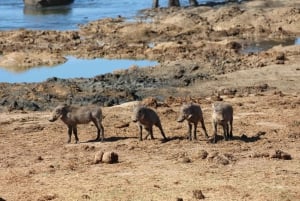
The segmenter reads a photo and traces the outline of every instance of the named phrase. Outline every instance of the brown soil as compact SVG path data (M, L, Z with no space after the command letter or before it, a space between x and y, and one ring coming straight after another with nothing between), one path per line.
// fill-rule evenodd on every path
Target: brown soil
M105 90L96 88L90 91L80 84L86 82L81 79L63 82L54 81L32 84L13 84L1 83L0 94L0 198L7 200L172 200L300 200L300 122L299 118L300 108L300 45L277 46L269 50L258 53L242 54L238 50L251 39L261 40L265 38L276 40L300 36L300 1L266 1L255 0L240 4L231 4L221 7L203 7L179 9L162 9L147 11L145 15L156 16L151 20L128 23L121 19L108 19L92 22L81 27L79 31L68 31L64 32L23 30L0 32L0 45L3 55L0 59L1 66L16 61L21 68L28 68L32 64L46 64L50 65L65 61L62 56L71 55L89 58L98 57L155 59L161 62L158 66L141 70L133 69L113 73L116 77L127 74L142 75L146 78L158 78L165 84L155 88L140 88L141 98L147 98L144 102L155 108L161 118L162 124L169 141L163 142L158 129L154 129L155 140L138 141L138 128L130 121L133 101L110 107L103 107L105 135L105 143L89 141L96 137L96 128L92 124L80 125L78 129L80 144L67 144L67 127L60 121L51 124L48 120L50 113L50 107L58 102L63 102L70 93L74 96L86 96L99 93L115 96L127 96L124 91L115 92L113 87ZM218 133L218 142L213 144L198 130L199 141L190 141L186 140L187 124L176 122L180 106L185 101L192 101L201 104L208 133L212 137L211 116L211 103L219 99L232 103L234 110L234 139L230 141L223 141L221 128ZM5 105L5 101L13 100L20 96L26 101L44 105L43 109L35 112ZM94 163L95 154L101 152L115 152L118 156L118 164ZM95 77L93 83L105 81L107 77ZM45 94L51 94L54 98L48 102L44 101ZM33 55L43 55L39 59Z
M79 126L79 133L80 144L66 144L67 136L67 128L62 122L48 123L50 112L2 113L0 117L1 121L0 135L1 143L0 195L7 200L175 200L179 198L186 200L196 200L193 195L194 191L201 190L206 200L298 200L300 196L299 192L300 144L299 122L300 102L299 96L276 94L264 94L256 96L228 98L224 96L225 100L233 104L235 116L234 121L234 139L230 141L223 141L219 131L219 140L216 145L206 141L205 137L198 131L199 141L190 141L186 140L187 125L176 122L181 100L175 100L157 108L165 131L170 141L163 143L158 129L154 129L155 141L147 140L140 142L138 138L138 130L135 124L130 122L132 104L128 103L123 105L103 108L105 116L104 122L106 139L105 143L88 141L96 137L96 129L92 124ZM94 165L94 156L99 151L113 151L119 155L119 163L111 164L100 163ZM208 132L211 136L212 132L210 116L211 112L211 101L203 99L199 101L203 110ZM281 159L275 155L278 150L282 151L291 156L291 160Z

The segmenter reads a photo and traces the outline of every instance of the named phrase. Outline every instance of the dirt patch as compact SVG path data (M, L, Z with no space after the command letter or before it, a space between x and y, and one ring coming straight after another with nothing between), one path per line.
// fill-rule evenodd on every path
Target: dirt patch
M202 6L193 8L178 8L147 10L145 14L149 21L128 22L121 18L98 20L84 25L77 31L49 31L21 30L0 32L1 62L17 61L19 68L64 62L63 58L68 55L86 58L106 57L111 58L137 58L158 60L160 64L154 67L142 68L135 67L85 79L69 79L49 78L46 82L16 84L0 83L0 197L6 200L200 200L299 200L300 196L298 188L300 172L299 142L300 82L299 59L300 45L277 46L266 51L245 53L239 51L250 40L261 40L266 38L279 41L300 35L299 1L264 1L256 0L219 7ZM201 105L208 134L212 137L211 104L217 100L223 100L232 104L234 109L233 140L224 141L222 131L218 131L218 144L213 144L197 131L198 141L186 140L186 124L177 123L181 103L191 101ZM95 127L91 124L78 126L80 144L67 144L67 129L61 121L51 124L48 121L52 107L64 102L80 105L94 104L102 106L104 116L105 142L91 142L95 135ZM159 131L154 128L154 140L138 141L138 127L131 122L132 108L140 100L157 111L168 140L163 142ZM104 153L113 153L118 155L118 163L99 163Z
M0 145L1 164L0 195L7 200L34 200L50 198L57 200L83 199L87 198L91 200L158 200L175 200L179 198L186 200L200 199L200 189L206 200L228 200L228 195L232 199L240 199L263 200L267 198L274 200L284 197L293 200L300 196L297 187L299 183L299 142L296 137L299 132L299 126L296 122L300 109L300 105L282 107L282 102L293 102L300 100L298 96L288 95L282 96L271 94L266 94L262 96L224 98L234 106L234 114L240 118L234 118L233 140L225 142L222 138L222 130L218 131L219 140L217 144L212 144L198 131L198 141L190 141L186 139L186 125L176 122L180 107L178 100L168 104L160 104L156 109L161 119L164 130L169 140L163 143L159 131L154 129L155 140L147 140L140 142L138 138L138 127L130 121L132 106L128 103L119 106L103 108L105 135L105 142L88 142L95 136L95 127L91 124L78 126L80 144L67 144L67 131L64 124L59 121L54 124L47 123L51 112L30 112L26 113L12 112L1 113L1 121L0 134L2 141ZM111 153L111 149L118 154L118 163L108 164L95 162L95 154L99 152L106 152ZM212 137L211 116L211 103L200 98L208 133ZM273 122L283 126L257 125L261 121ZM115 127L116 123L129 121L128 127ZM254 179L257 185L252 186ZM165 112L171 110L175 112Z

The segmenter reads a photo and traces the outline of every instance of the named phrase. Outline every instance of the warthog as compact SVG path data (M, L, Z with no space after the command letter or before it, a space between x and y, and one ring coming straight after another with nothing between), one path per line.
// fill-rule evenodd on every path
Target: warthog
M159 128L160 131L165 141L167 139L162 128L162 126L159 118L156 112L153 110L144 106L139 105L135 107L133 111L132 121L138 123L139 131L139 140L142 141L142 132L143 126L148 133L144 139L148 139L147 138L150 134L151 139L154 139L153 132L153 125L154 125Z
M197 133L196 135L198 122L200 122L201 123L202 131L205 135L207 139L208 137L208 135L205 126L202 111L200 105L195 104L191 103L186 103L188 104L183 104L180 110L180 114L178 119L177 120L178 122L182 122L185 120L187 120L188 124L188 136L189 140L192 140L192 124L194 124L194 133L193 131L194 136L194 140L198 139L197 138Z
M101 134L101 140L103 143L104 137L104 129L102 123L102 117L103 119L101 107L95 106L89 106L77 107L63 104L58 106L54 109L52 116L49 120L50 122L54 122L55 121L59 118L68 126L68 141L66 142L71 143L71 139L72 131L74 135L76 144L79 141L77 133L77 124L86 124L92 121L95 125L97 128L97 138L94 140L99 140L100 136L100 132Z
M232 128L233 122L233 110L232 106L228 103L220 102L216 102L212 104L212 111L213 109L212 115L212 119L214 135L214 141L212 142L216 143L217 131L217 124L222 125L224 134L224 139L227 140L233 137L232 131L233 127Z

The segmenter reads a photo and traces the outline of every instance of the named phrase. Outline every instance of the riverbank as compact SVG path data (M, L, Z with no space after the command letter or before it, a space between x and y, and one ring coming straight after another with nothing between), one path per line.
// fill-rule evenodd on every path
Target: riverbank
M37 104L39 109L43 110L53 106L59 102L70 101L74 103L90 103L111 105L137 99L142 99L151 94L164 99L169 96L194 95L206 96L223 87L221 82L217 82L219 75L250 69L249 76L251 76L251 69L263 69L267 66L278 65L279 69L298 63L299 51L299 45L291 45L283 47L278 45L266 51L249 53L242 53L242 49L254 40L258 42L266 40L282 41L294 39L300 36L299 10L296 3L279 2L275 3L266 3L262 1L250 1L242 4L232 4L222 7L212 7L180 8L149 10L145 11L145 20L138 22L126 22L122 18L112 19L107 19L91 22L81 27L79 31L36 31L28 30L6 31L0 32L0 45L3 55L0 59L0 66L26 68L42 65L52 65L65 62L65 57L70 55L81 58L123 58L146 59L159 61L160 65L150 68L121 70L110 74L101 75L88 79L72 79L64 80L53 78L43 83L27 84L8 84L2 83L2 89L0 102L2 106L13 108L12 105L21 105L21 108L31 109L26 102ZM200 83L216 80L215 88L201 88L201 93L187 88L197 88ZM297 86L297 80L290 83L293 87ZM257 82L252 85L269 84ZM250 87L237 85L234 87ZM188 91L182 95L180 91ZM165 93L166 88L169 92Z

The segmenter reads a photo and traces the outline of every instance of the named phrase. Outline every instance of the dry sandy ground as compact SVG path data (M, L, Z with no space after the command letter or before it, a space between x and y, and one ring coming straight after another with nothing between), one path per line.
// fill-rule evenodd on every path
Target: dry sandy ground
M53 123L47 122L51 112L28 112L1 113L0 120L1 125L0 136L0 197L10 200L142 200L198 200L197 192L201 190L206 200L299 200L300 170L300 123L299 119L300 105L300 95L286 95L274 92L239 97L223 97L225 101L232 103L234 110L234 141L223 141L220 133L218 144L207 142L204 136L198 131L199 141L189 141L185 138L187 129L185 124L176 122L181 100L174 101L157 108L166 134L170 140L163 144L158 129L154 129L155 140L147 140L140 142L137 137L138 130L135 124L130 122L132 104L103 108L105 118L103 123L105 128L105 142L87 142L95 137L96 128L92 124L79 126L79 144L66 144L67 136L67 128L60 121ZM113 164L93 164L94 155L98 151L113 151L119 154L119 163ZM205 123L210 136L212 135L211 120L211 101L205 99L195 100L200 103L204 112ZM276 150L280 150L290 155L293 159L289 160L280 159L275 154ZM208 155L205 159L205 151Z
M23 52L27 52L24 56L25 63L34 64L59 62L63 54L87 57L95 57L117 55L121 58L130 56L154 59L165 62L157 69L153 68L152 77L171 77L180 68L189 76L196 73L186 64L194 63L198 68L199 74L209 72L211 76L209 80L197 80L187 87L169 88L154 88L147 93L157 97L160 92L178 97L167 98L156 108L169 141L162 143L158 129L154 129L155 140L138 141L138 127L130 121L133 102L111 107L103 107L105 135L105 142L90 142L96 135L96 128L91 124L78 126L80 144L67 144L67 127L60 121L49 123L50 111L38 112L0 109L0 198L7 200L41 201L46 200L88 200L121 201L200 200L200 190L206 200L250 200L289 201L300 200L300 56L300 45L279 46L265 52L250 54L238 54L233 46L235 41L251 39L299 37L300 17L299 7L300 1L248 1L245 5L211 9L206 7L181 10L177 13L162 9L161 20L152 24L148 23L124 24L111 19L92 23L80 29L80 33L72 32L67 33L19 30L13 33L1 32L1 46L4 55L13 56ZM211 144L198 129L199 141L190 141L186 140L187 124L176 122L181 103L185 101L193 101L201 104L208 133L212 137L211 114L211 104L218 93L226 101L232 104L234 109L234 140L224 142L220 128L218 144ZM11 86L1 90L1 99L18 92L18 88L24 87L24 100L33 101L40 99L30 97L34 90L28 92L26 90L38 88L38 84L32 87L23 83L21 86ZM94 156L99 151L115 151L119 156L119 162L114 164L94 164ZM39 60L33 62L27 57L33 53L55 54L51 62ZM100 37L108 49L94 45ZM138 37L132 37L132 30L140 30ZM153 48L139 43L154 43ZM178 69L172 62L181 64ZM168 17L164 18L164 11Z

